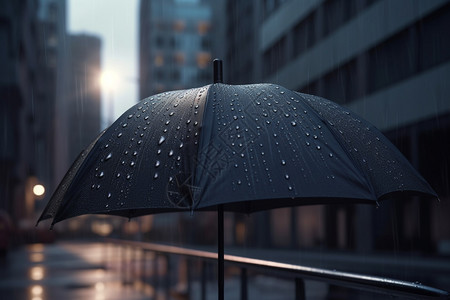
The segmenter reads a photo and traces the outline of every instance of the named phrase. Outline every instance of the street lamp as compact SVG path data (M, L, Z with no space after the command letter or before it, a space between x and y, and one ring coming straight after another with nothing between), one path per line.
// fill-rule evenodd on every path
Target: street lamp
M41 184L35 184L33 187L33 194L38 198L42 197L45 193L45 187Z

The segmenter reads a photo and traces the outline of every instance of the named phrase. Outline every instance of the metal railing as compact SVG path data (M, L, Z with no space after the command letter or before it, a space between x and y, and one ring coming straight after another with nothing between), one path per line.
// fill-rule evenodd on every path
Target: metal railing
M295 282L295 299L306 299L305 280L311 280L346 288L400 297L409 297L419 299L450 299L449 292L417 283L381 277L351 273L277 262L230 255L225 255L225 263L227 267L234 267L239 269L240 293L240 299L244 300L248 299L248 272L251 271L265 274L269 276L289 278ZM152 243L110 239L106 239L107 247L116 247L120 254L116 257L118 264L117 268L121 275L123 283L131 283L137 280L145 282L151 277L154 291L158 288L163 287L169 299L171 268L173 267L171 258L175 256L200 261L200 299L206 299L206 293L208 265L215 265L218 253ZM159 266L158 259L164 259L166 271L162 275ZM188 296L191 290L190 280L188 278L187 287ZM151 267L152 276L148 276L148 271ZM108 260L108 256L104 258Z

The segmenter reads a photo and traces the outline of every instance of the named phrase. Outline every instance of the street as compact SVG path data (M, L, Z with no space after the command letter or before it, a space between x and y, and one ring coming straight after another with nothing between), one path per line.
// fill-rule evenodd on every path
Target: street
M137 289L130 285L122 285L118 273L106 268L104 260L106 248L98 243L57 243L55 244L34 244L25 246L12 250L1 264L0 273L0 299L28 299L32 300L55 299L62 299L66 300L75 299L129 299L136 300L150 298L145 289Z

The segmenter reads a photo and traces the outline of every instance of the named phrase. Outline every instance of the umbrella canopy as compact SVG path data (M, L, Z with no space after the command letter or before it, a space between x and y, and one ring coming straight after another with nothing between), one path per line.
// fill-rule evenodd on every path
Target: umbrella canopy
M204 87L163 93L143 100L128 110L88 148L69 171L68 176L54 194L41 218L54 217L54 223L83 214L100 213L130 217L172 211L215 209L221 203L226 211L251 212L279 207L336 202L375 202L389 196L403 196L412 192L436 197L435 193L397 149L373 126L347 109L323 98L294 92L274 84L260 84L235 86L218 83Z
M402 197L413 193L437 198L432 189L403 156L375 127L352 112L326 99L292 91L276 84L228 85L221 83L221 64L216 62L215 83L204 87L162 93L142 100L122 115L85 150L75 162L50 200L39 220L53 218L53 224L68 218L84 214L104 214L124 216L129 218L149 214L193 210L218 210L219 299L223 299L223 211L250 213L262 210L296 205L348 202L373 204L388 197Z

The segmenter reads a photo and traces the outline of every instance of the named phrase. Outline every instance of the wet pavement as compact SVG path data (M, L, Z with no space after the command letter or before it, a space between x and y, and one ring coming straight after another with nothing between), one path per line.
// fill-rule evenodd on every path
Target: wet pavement
M33 244L17 248L10 252L5 261L0 263L0 299L28 299L33 300L56 299L60 300L81 299L93 299L97 300L110 299L129 299L134 300L150 298L149 292L144 289L138 289L131 285L122 285L120 279L120 274L112 269L106 267L105 255L107 250L101 243L57 243L55 244Z

